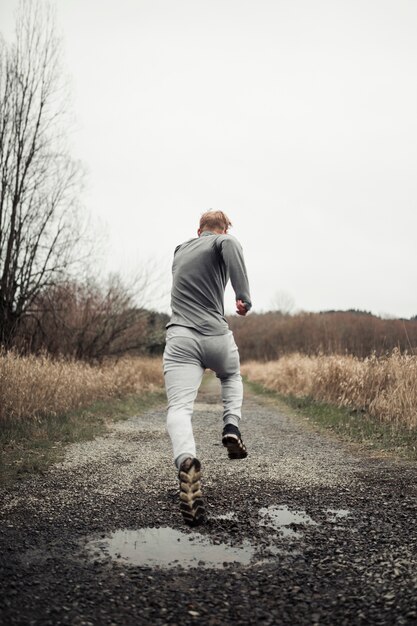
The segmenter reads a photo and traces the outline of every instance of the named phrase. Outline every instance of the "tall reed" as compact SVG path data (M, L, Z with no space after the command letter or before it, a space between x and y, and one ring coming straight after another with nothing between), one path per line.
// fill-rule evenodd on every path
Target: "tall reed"
M399 425L413 429L417 428L417 356L402 354L395 349L390 355L382 357L371 356L362 360L352 356L323 356L311 357L296 353L267 363L247 362L242 367L242 372L247 378L281 394L299 397L309 397L319 401L362 410L375 417L394 426Z
M85 406L99 400L130 393L150 391L162 386L163 381L161 360L147 357L133 357L105 363L101 366L93 366L79 361L53 360L47 356L19 356L13 353L0 354L0 422L6 420L32 420L46 416L56 415Z

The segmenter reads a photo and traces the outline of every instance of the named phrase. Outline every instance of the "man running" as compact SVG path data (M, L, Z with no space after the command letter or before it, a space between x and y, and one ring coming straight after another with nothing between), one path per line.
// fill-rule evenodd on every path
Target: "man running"
M231 459L246 458L247 452L239 429L243 392L238 349L224 315L224 293L229 277L235 293L237 314L244 316L251 309L251 303L248 280L241 245L228 231L232 225L225 212L209 210L202 215L196 238L191 239L175 248L172 271L173 279L171 298L172 317L167 325L166 347L164 353L164 375L168 402L167 429L172 442L175 463L179 472L180 486L180 510L186 523L193 526L204 521L205 513L200 484L201 464L197 457L191 421L194 403L205 369L212 369L220 380L223 405L223 430L222 441Z

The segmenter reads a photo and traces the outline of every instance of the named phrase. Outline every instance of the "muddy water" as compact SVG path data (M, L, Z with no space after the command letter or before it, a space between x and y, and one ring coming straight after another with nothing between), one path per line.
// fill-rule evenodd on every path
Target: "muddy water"
M87 545L88 552L96 557L109 557L134 565L169 568L180 566L186 568L198 567L215 568L222 568L231 563L246 565L250 563L255 553L255 549L246 539L241 546L232 546L225 544L215 544L207 537L195 532L184 533L169 527L162 528L144 528L136 530L118 530L107 538L103 539L90 541Z
M271 505L271 506L259 509L259 515L261 519L259 523L262 526L268 527L278 531L284 536L298 538L302 537L301 533L290 527L293 525L299 526L304 525L318 525L305 511L299 510L292 511L285 505L281 506Z
M349 517L351 513L348 509L326 509L326 511L325 511L330 519L334 521L340 520Z
M318 525L303 509L292 510L286 505L272 505L259 510L259 526L279 532L272 535L261 560L256 546L246 539L239 545L214 542L209 536L194 532L182 532L169 527L153 528L142 528L135 530L120 529L105 538L88 540L86 547L91 557L102 559L108 558L129 565L165 568L181 567L186 568L224 568L231 564L239 564L245 566L268 562L268 558L287 553L281 541L286 538L299 541L303 536L303 527ZM349 517L350 513L347 509L326 509L325 512L329 521L335 523ZM239 521L234 511L215 516L211 519Z

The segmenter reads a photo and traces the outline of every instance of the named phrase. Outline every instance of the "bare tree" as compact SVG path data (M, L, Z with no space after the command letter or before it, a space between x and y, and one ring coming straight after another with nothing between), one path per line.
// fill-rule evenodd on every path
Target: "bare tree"
M26 319L22 326L17 345L23 349L29 348L33 353L45 349L51 354L64 356L91 361L101 360L107 357L116 357L130 352L136 354L161 352L164 344L165 336L165 325L169 316L146 309L147 292L152 284L152 277L144 270L137 276L135 283L130 285L115 274L110 275L106 281L99 281L91 278L82 282L67 281L43 290L36 299L34 305L34 315Z
M65 142L65 106L66 94L62 87L60 61L60 43L55 34L55 20L50 6L38 0L22 0L17 13L15 42L10 45L0 38L0 343L7 347L11 344L21 322L42 290L63 276L71 261L78 236L75 217L80 180L80 169L78 164L70 158Z
M281 313L284 315L288 315L293 312L295 307L295 303L294 299L290 293L284 290L279 290L275 292L275 293L271 301L271 309Z

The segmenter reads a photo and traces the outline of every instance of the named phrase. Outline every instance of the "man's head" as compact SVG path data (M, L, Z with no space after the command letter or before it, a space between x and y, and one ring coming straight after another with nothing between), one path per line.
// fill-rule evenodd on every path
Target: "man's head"
M228 230L232 225L227 215L223 211L215 210L210 209L210 210L203 213L200 219L200 223L198 231L198 236L205 231L209 231L221 234L226 234Z

